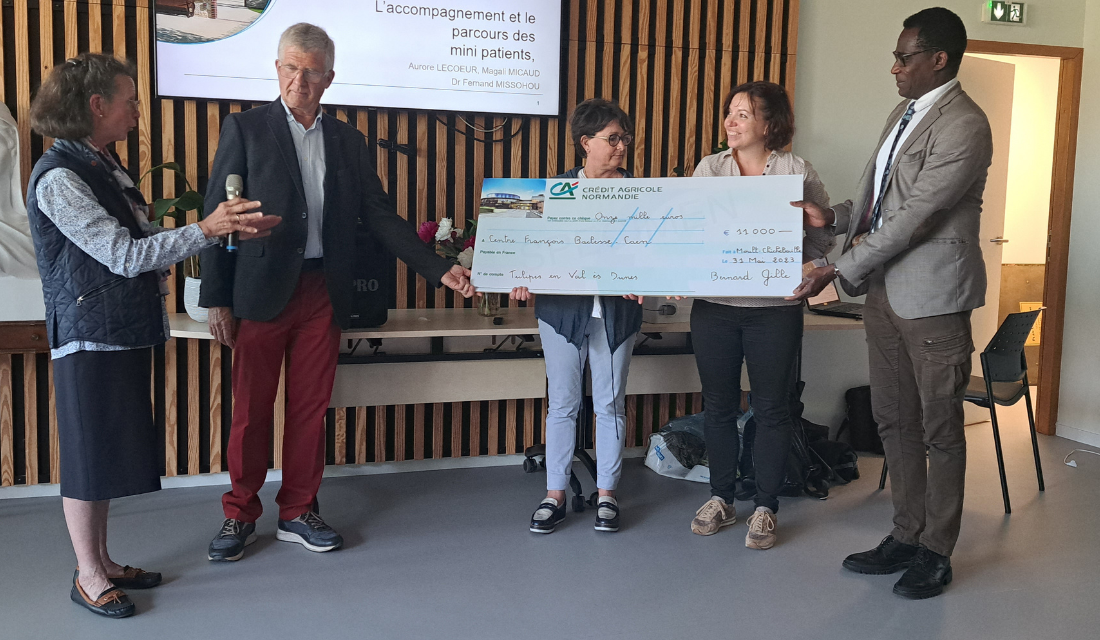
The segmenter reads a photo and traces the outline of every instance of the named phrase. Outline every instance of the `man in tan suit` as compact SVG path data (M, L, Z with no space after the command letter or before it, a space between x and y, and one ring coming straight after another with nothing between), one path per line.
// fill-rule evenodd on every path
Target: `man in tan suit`
M907 569L892 591L899 596L916 599L939 595L952 578L950 558L960 530L965 467L963 399L971 371L971 310L985 304L986 275L978 239L982 198L992 154L991 130L984 112L965 94L956 77L968 40L960 17L945 8L926 9L905 20L891 71L904 101L891 112L876 152L864 170L858 197L826 210L806 201L793 204L804 209L808 224L820 227L835 225L837 235L845 235L844 253L834 264L812 270L791 298L811 297L838 276L849 295L867 294L864 316L869 352L872 404L889 467L894 514L894 530L873 550L848 556L842 566L863 574L886 574Z

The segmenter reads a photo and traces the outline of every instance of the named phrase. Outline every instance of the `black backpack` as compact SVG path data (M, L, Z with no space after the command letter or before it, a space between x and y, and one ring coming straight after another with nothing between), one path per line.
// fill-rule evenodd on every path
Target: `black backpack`
M883 448L881 439L878 433L878 426L874 419L872 411L870 386L862 386L846 390L845 397L847 408L847 415L837 433L838 441L842 434L846 434L847 440L855 451L860 451L883 454Z
M815 443L841 444L828 442L829 427L818 425L800 417L804 406L799 399L806 383L799 381L792 397L792 412L797 418L792 432L791 447L787 462L787 471L784 483L778 494L787 497L796 497L804 494L821 499L827 498L830 483L845 484L849 482L834 471L830 464L815 449ZM745 423L738 470L742 488L734 495L739 500L747 500L755 496L756 492L753 448L756 429L755 418L751 418ZM853 451L851 465L856 465ZM854 469L855 477L858 477L858 469ZM846 474L851 472L845 467Z

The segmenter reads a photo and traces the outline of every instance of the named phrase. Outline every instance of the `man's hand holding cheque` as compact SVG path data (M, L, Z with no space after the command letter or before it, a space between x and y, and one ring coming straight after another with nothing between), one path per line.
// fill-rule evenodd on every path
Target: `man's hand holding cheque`
M804 275L803 280L785 300L804 300L817 295L837 277L836 269L831 265L825 265L813 269ZM803 209L805 227L822 228L835 224L835 214L832 209L826 209L810 201L792 201L791 206Z

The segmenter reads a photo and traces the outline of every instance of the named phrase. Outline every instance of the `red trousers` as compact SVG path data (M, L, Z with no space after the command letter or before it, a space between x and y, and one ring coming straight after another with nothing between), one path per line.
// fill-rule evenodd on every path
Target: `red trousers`
M276 497L280 520L293 519L308 511L319 489L324 467L325 439L325 414L331 397L339 349L340 333L328 295L323 270L302 273L297 287L286 308L270 322L241 320L233 353L232 375L233 395L233 419L227 453L232 489L222 496L225 517L254 523L263 512L258 493L266 478L273 426L274 410L282 362L286 358L286 414L283 445L282 486Z

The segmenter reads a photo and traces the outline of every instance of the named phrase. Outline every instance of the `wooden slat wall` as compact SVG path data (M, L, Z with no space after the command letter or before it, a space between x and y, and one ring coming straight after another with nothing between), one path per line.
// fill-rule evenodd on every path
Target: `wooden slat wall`
M635 120L636 142L626 168L641 176L668 176L679 170L687 172L720 141L720 100L735 83L758 78L783 83L793 95L798 0L563 0L562 118L530 117L505 118L361 108L330 108L329 113L361 130L372 146L380 138L415 147L415 157L377 148L377 171L399 214L414 222L451 216L459 227L476 215L478 192L484 176L540 177L564 172L578 161L563 118L576 103L593 96L617 100ZM130 58L139 70L140 127L117 150L137 175L169 159L179 162L188 181L205 189L223 117L253 104L196 100L156 100L151 94L152 53L151 0L1 0L0 5L0 95L20 124L23 181L50 142L30 132L28 116L32 92L48 69L80 51L107 51ZM511 454L543 440L546 406L543 397L500 401L407 406L339 408L329 412L330 460L336 464L473 455ZM165 475L222 472L232 400L228 383L232 351L187 340L172 340L155 354L155 422L164 433ZM36 395L49 386L52 368L29 353L0 354L0 485L58 481L56 415L52 391L44 402ZM700 396L630 396L627 403L629 445L640 446L666 419L702 409ZM396 308L429 308L471 304L444 290L431 290L423 279L398 262ZM176 195L184 190L183 175L148 176L139 184L147 198ZM284 406L277 407L272 465L280 467ZM169 307L182 312L182 269L170 282Z

